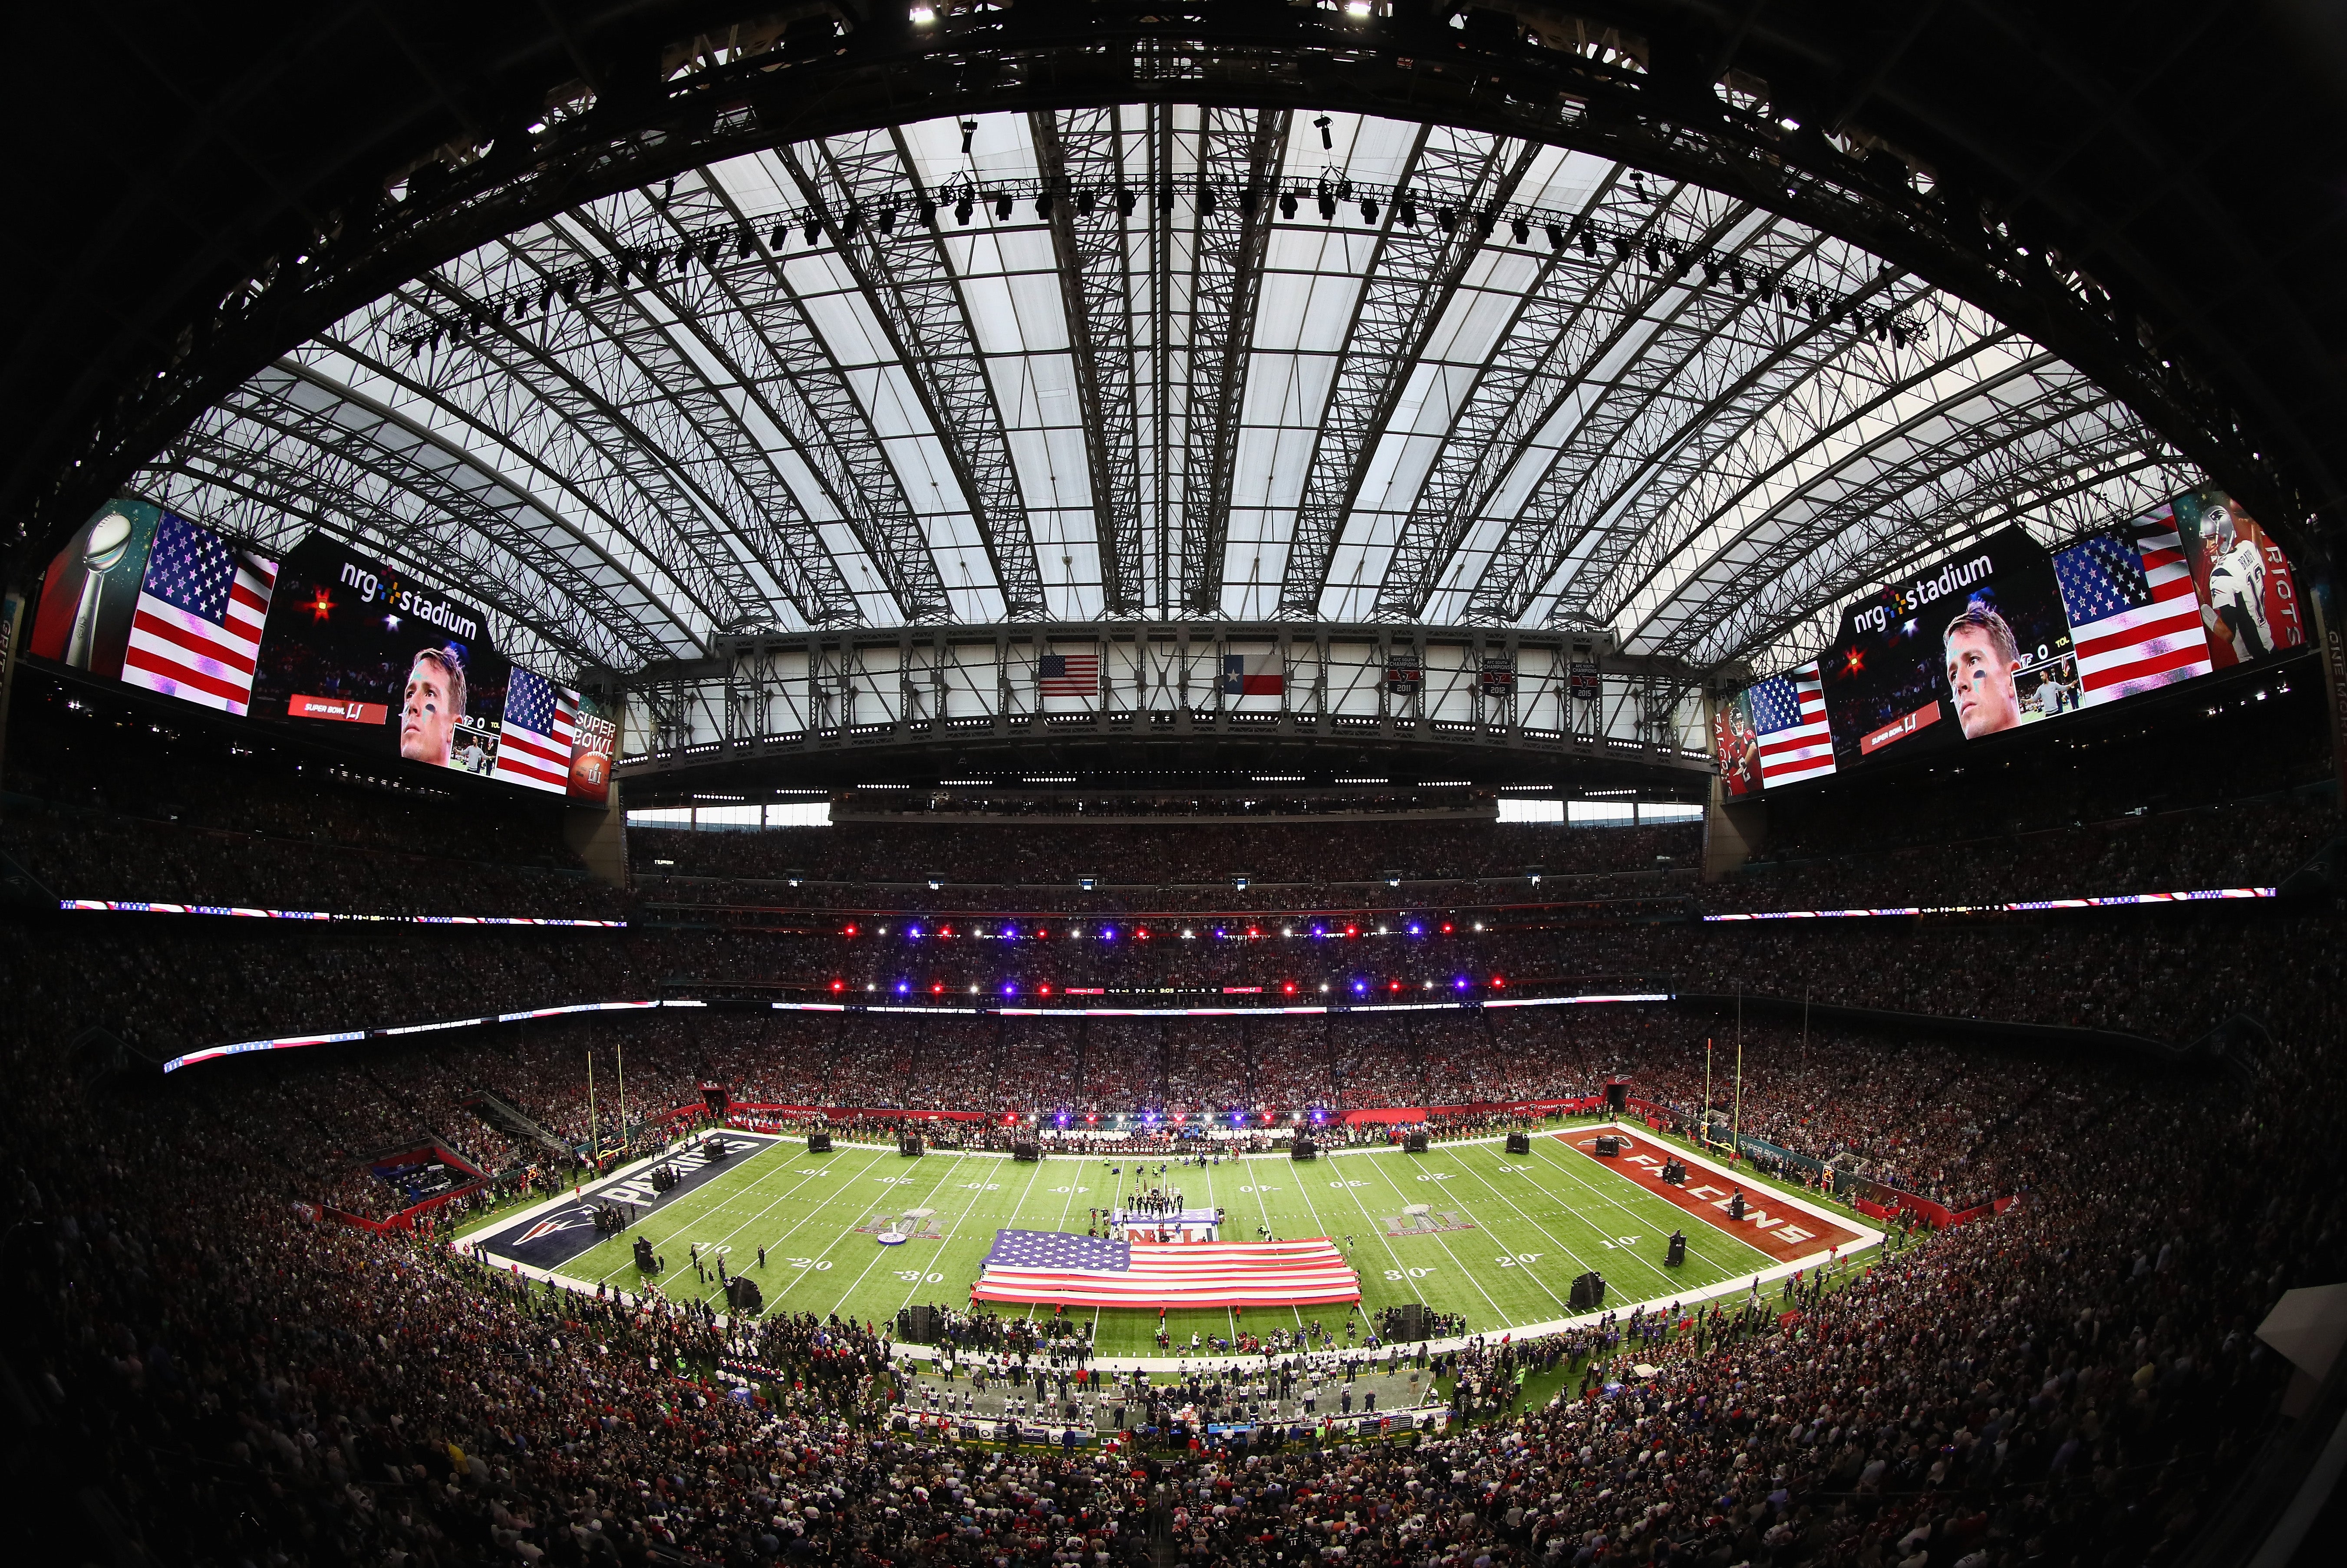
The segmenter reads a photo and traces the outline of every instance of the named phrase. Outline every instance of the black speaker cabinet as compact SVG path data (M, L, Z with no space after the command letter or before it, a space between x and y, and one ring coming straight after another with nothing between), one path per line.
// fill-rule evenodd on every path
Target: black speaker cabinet
M1291 1149L1292 1158L1296 1161L1308 1161L1317 1158L1317 1144L1308 1137L1298 1136L1294 1140Z
M1594 1153L1600 1158L1611 1158L1620 1155L1622 1144L1619 1139L1609 1136L1601 1136L1595 1140Z
M807 1149L809 1153L829 1153L833 1151L833 1141L829 1132L815 1132L809 1135L807 1139Z
M899 1145L900 1154L910 1157L919 1157L924 1152L922 1140L917 1134L907 1133L900 1135Z
M1686 1240L1683 1232L1676 1232L1669 1237L1665 1261L1666 1266L1676 1268L1684 1266L1686 1254Z
M1574 1277L1569 1288L1569 1308L1575 1313L1594 1311L1602 1308L1606 1286L1603 1277L1594 1270Z
M1406 1153L1423 1153L1428 1151L1429 1142L1427 1133L1422 1131L1411 1131L1405 1135L1404 1148Z
M1507 1136L1505 1147L1507 1153L1512 1155L1522 1155L1530 1154L1531 1145L1529 1135L1522 1132L1512 1132Z
M1032 1142L1021 1142L1014 1143L1013 1153L1015 1162L1038 1163L1042 1158L1040 1143Z

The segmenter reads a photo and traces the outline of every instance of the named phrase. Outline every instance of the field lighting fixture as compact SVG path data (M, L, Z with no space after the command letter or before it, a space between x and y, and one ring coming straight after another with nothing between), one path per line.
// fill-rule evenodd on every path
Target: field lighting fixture
M934 25L937 19L936 12L932 6L922 5L911 6L908 14L909 19L914 26L924 26Z
M1324 149L1333 149L1333 141L1331 130L1331 118L1325 114L1316 118L1313 123L1319 132Z

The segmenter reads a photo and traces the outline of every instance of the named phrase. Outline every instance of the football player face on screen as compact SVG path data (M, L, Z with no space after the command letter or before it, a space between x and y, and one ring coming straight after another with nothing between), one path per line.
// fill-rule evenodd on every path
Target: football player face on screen
M1943 636L1947 679L1963 733L1967 740L2016 727L2023 720L2015 686L2015 676L2020 661L2014 636L2003 616L1976 599L1948 627Z
M405 689L400 730L400 753L404 758L443 767L452 766L452 751L456 724L466 707L466 678L460 662L446 650L428 648L415 653Z

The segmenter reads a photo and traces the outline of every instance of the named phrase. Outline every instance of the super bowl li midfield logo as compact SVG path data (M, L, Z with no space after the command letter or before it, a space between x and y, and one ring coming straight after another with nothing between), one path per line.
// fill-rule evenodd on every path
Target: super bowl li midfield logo
M936 1211L929 1208L915 1208L903 1211L886 1211L873 1214L855 1228L855 1234L872 1235L885 1245L893 1245L913 1239L940 1241L944 1238L936 1220Z

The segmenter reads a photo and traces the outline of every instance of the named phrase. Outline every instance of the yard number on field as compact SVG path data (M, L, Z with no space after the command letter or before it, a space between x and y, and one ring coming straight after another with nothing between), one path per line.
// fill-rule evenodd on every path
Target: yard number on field
M1501 1267L1508 1267L1532 1264L1537 1261L1542 1255L1536 1253L1518 1253L1512 1255L1500 1255L1497 1260Z
M1609 1249L1628 1249L1635 1246L1641 1238L1635 1235L1626 1235L1602 1241L1602 1245Z
M1384 1271L1386 1279L1389 1281L1400 1281L1406 1277L1414 1279L1426 1277L1436 1271L1430 1267L1411 1267L1407 1269L1393 1268Z

